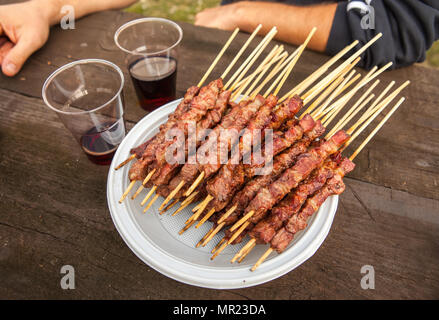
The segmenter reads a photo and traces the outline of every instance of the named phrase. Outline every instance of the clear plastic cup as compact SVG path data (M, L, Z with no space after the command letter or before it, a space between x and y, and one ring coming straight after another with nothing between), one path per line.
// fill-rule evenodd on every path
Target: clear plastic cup
M85 153L91 161L97 164L106 165L110 164L115 151L125 136L126 132L124 118L124 107L123 96L124 76L119 67L108 61L97 59L86 59L77 61L64 65L51 74L44 83L42 90L42 97L47 106L56 112L62 122L79 143Z
M131 21L121 26L116 32L114 38L116 44L125 54L125 61L131 77L141 107L147 111L152 111L170 101L176 99L176 84L178 57L178 48L183 36L182 30L176 23L166 19L158 18L143 18Z

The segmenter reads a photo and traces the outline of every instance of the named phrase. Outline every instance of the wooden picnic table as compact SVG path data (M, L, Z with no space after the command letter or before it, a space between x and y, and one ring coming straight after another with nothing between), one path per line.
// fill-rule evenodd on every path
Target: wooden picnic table
M138 16L118 11L106 11L76 21L76 30L62 30L58 27L52 28L48 43L30 58L20 73L14 78L0 77L0 298L53 298L214 299L346 299L368 298L372 299L439 298L439 71L418 65L381 74L380 90L393 79L399 84L410 79L412 84L402 93L408 99L356 160L357 168L346 178L347 190L341 197L333 226L326 240L316 254L289 274L265 284L245 289L216 291L182 284L156 272L134 255L115 229L108 210L106 196L107 166L97 166L89 161L54 113L45 106L41 98L42 84L49 74L66 63L84 58L103 58L118 64L128 77L122 54L113 43L113 32L125 22ZM178 76L178 96L182 95L186 88L197 83L231 33L203 28L180 22L185 33L181 47ZM329 58L325 55L306 51L295 68L289 88L303 79ZM127 124L129 129L146 114L137 104L131 83L127 80L125 91ZM76 278L76 290L62 290L60 286L62 265L74 265ZM218 76L245 40L246 34L240 34L210 78ZM363 276L360 271L363 265L372 265L375 271L375 290L362 290L360 283ZM290 53L295 48L284 44Z

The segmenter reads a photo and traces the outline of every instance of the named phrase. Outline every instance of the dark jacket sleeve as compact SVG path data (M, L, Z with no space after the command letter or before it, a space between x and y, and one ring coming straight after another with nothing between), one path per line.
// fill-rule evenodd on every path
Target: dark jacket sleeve
M439 0L373 0L369 3L373 8L375 29L364 28L361 24L363 18L366 26L373 26L364 16L368 14L357 9L347 10L349 1L340 2L337 8L326 49L327 53L333 55L356 39L363 45L381 31L384 36L380 39L363 54L359 65L369 69L376 65L381 66L391 61L394 63L393 68L401 67L425 60L426 52L431 46L435 40L439 38Z

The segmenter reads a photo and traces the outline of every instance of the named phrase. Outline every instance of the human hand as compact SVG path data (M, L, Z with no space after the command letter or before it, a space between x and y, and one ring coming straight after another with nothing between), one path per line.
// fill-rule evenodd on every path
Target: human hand
M42 7L40 3L36 1L30 1L22 3L0 6L0 63L3 73L8 76L12 76L16 75L30 55L37 50L42 47L47 40L49 35L50 23L49 17L45 13L46 9Z
M234 30L239 24L240 2L226 5L213 8L209 8L202 11L197 14L195 18L195 25L226 30Z

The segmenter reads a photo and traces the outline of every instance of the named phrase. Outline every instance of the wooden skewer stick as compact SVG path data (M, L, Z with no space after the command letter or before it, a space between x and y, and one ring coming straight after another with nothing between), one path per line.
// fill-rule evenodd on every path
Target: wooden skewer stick
M349 51L355 47L360 41L356 40L354 42L347 46L338 53L324 64L316 70L304 80L291 90L287 94L280 98L281 102L296 94L300 95L304 91L312 84L321 76L336 62L342 57Z
M339 105L328 112L326 114L323 118L322 120L322 124L327 128L329 127L329 125L338 114L344 107L349 101L351 99L345 99L340 101Z
M215 208L212 208L199 222L196 226L195 228L198 228L208 220L215 212Z
M210 234L204 241L202 244L203 248L208 242L210 242L217 233L222 229L225 224L224 222L222 223L217 225L213 231Z
M261 28L262 26L260 23L249 37L235 57L226 69L221 76L222 79L226 79L225 78L230 71L241 56L253 39L257 34Z
M333 109L332 106L329 110L325 110L325 115L322 120L322 122L326 128L332 121L335 117L343 108L348 102L350 100L346 99L345 99L340 101ZM336 97L340 95L343 90L346 89L348 85L351 85L353 80L356 81L361 76L359 75L355 77L344 86L336 96Z
M246 94L252 100L256 97L269 81L281 70L294 58L295 54L298 54L295 52L288 57L288 58L280 60L276 66L272 69L268 75L256 88L253 92Z
M410 81L406 81L406 82L389 95L389 96L378 105L374 114L370 115L368 119L363 123L359 129L354 132L354 128L358 127L359 123L361 123L361 119L355 124L347 131L348 134L352 134L351 138L347 141L341 151L344 151L372 121L385 109L404 88L410 84Z
M152 171L148 173L148 174L144 180L141 185L132 197L131 199L134 200L140 193L156 171L156 169L153 169Z
M217 222L218 225L222 225L223 226L225 225L224 221L236 210L237 206L238 205L235 205L229 209L225 214L221 216L219 220ZM216 230L215 234L212 237L218 232L220 231L222 227L220 229ZM211 240L207 240L203 246L209 242Z
M260 74L263 70L264 71L267 65L267 61L268 63L273 57L278 55L284 51L284 46L275 45L268 54L263 61L254 72L238 82L235 82L233 85L234 88L238 88L240 87L246 82L254 75Z
M380 80L376 80L373 85L369 87L367 91L363 94L351 108L337 123L330 131L325 137L325 139L329 139L335 132L341 129L369 102L371 97L373 98L373 95L369 95L375 87L379 84ZM367 96L368 98L367 102L363 103L363 102L366 98Z
M255 271L264 260L269 256L272 251L275 251L270 247L258 260L255 264L251 269L251 271Z
M222 56L238 33L239 32L239 28L236 28L222 49L212 63L209 68L206 72L203 77L200 81L197 86L200 87L201 87L204 82L210 74Z
M221 216L217 223L220 224L226 219L236 210L237 206L238 205L235 205L229 209L225 214Z
M265 74L270 68L271 67L267 67L265 68L264 68L263 72L260 73L258 77L251 85L246 91L244 94L244 97L248 97L251 96L253 91L256 86L260 81ZM286 55L282 57L272 69L272 71L278 69L286 60L290 59L290 57L286 58L288 57ZM270 72L267 77L270 76L271 72ZM265 81L266 77L265 79L262 81Z
M353 97L353 96L356 92L374 79L379 75L389 68L392 64L392 62L389 62L389 63L377 70L376 66L370 70L362 80L349 92L342 97L342 99L346 99L348 100Z
M200 192L198 191L197 191L193 193L188 197L184 200L182 201L182 205L186 205L185 204L193 201L191 200L195 198L195 196Z
M323 79L323 80L309 90L303 95L303 99L304 103L310 101L316 97L319 93L331 83L331 81L328 82ZM335 75L334 79L342 75L344 75L343 76L349 72L360 62L361 58L361 57L356 58L352 63L347 65L339 74ZM341 94L345 89L346 88L343 88L340 93ZM350 86L349 82L346 86ZM354 82L354 79L350 81Z
M212 254L214 254L221 246L226 240L226 239L224 236L218 243L211 251Z
M274 36L274 34L278 32L277 31L276 27L274 27L265 36L256 47L248 56L247 58L240 66L235 72L229 80L224 87L224 90L226 90L231 86L236 85L242 78L241 76L241 79L237 79L239 76L244 74L243 71L246 67L253 59L256 54L261 50L262 46L267 43L268 44Z
M395 81L392 81L382 92L378 97L372 104L368 109L360 118L357 123L357 125L352 126L353 131L354 130L362 123L372 114L375 113L378 104L384 97L393 86L395 83Z
M350 111L354 109L354 112L346 119L346 123L350 121L355 115L369 103L375 96L376 95L372 94L365 99L365 100L360 102L360 104L359 106L357 102L350 110ZM344 124L343 122L341 125L337 127L337 125L333 127L337 129L330 135L329 134L326 136L329 136L328 139L337 131L338 131L343 128ZM324 125L326 128L335 115L333 115L328 121L324 123ZM349 112L345 113L348 114Z
M205 175L205 174L204 170L197 178L189 188L186 192L185 195L187 197L191 195L191 194L197 187L202 181Z
M207 206L213 198L209 195L208 195L203 202L203 205L188 219L193 220L197 220L204 211L205 210Z
M141 192L144 188L143 182L132 196L131 199L134 200Z
M238 77L237 81L240 81L245 74L249 71L250 67L254 64L262 53L269 43L269 41L267 41L261 48L260 50L251 61L247 66L242 72L242 74ZM250 81L247 81L243 86L243 88L241 88L241 92L246 88ZM236 84L232 85L231 90L234 90L238 87L235 85ZM287 55L286 52L285 55Z
M299 119L303 118L306 114L308 114L318 107L334 90L344 79L344 78L345 77L341 76L338 78L328 86L325 90L305 111L299 117Z
M265 73L269 68L267 64L274 56L277 56L284 51L284 47L282 46L275 45L267 56L257 69L250 75L246 77L234 85L235 88L239 88L245 83L253 76L258 74L258 78L261 77L261 73Z
M277 31L276 27L273 27L269 33L265 36L259 44L248 57L244 62L233 75L229 80L224 87L224 90L228 90L228 88L233 89L233 85L239 82L245 75L249 69L272 39L276 35Z
M165 207L167 203L173 199L174 197L181 189L185 184L185 182L183 179L178 185L167 197L163 202L159 208L159 210L161 210Z
M239 258L238 263L241 263L245 258L253 249L256 245L256 243L253 243L250 248L243 253L243 255Z
M292 60L286 64L286 69L283 70L276 79L262 96L266 97L272 92L275 86L279 83L279 84L273 93L275 96L280 91L289 75L299 59L306 47L309 42L317 29L314 27L306 38L305 42L301 45L292 53L288 59Z
M302 45L301 48L299 52L295 57L292 62L288 67L286 72L279 85L274 92L274 95L277 95L284 84L290 73L303 53L309 42L315 33L317 29L316 27L313 27L306 39Z
M325 103L314 111L312 114L313 115L317 117L320 117L326 114L334 108L340 105L340 104L347 103L348 101L347 97L351 97L352 95L358 91L361 83L361 80L351 91L340 98L336 101L331 104L332 100L334 100L339 94L343 87L345 87L346 83L344 85L343 83L338 86L331 95ZM373 71L377 69L375 69L370 70ZM353 73L356 70L352 70ZM330 100L330 103L328 103L328 100ZM366 79L366 77L362 80Z
M374 79L385 71L393 65L393 62L390 62L388 63L382 67L377 71L372 74L367 76L367 80L363 85L363 86Z
M273 64L282 59L287 57L287 53L285 52L281 54L281 51L277 52L275 50L274 55L274 57L272 57L273 53L271 52L267 55L266 60L268 57L269 61L264 68L270 68L272 64ZM242 86L235 92L231 98L232 102L234 100L241 95L241 94L253 80L253 79L256 75L255 71ZM262 62L263 63L266 61Z
M333 82L329 82L324 86L314 87L311 89L301 97L303 101L304 105L305 105L313 99L324 90L324 91L307 109L303 114L302 112L302 118L305 114L309 113L315 109L335 88L333 84L338 81L342 82L346 74L348 74L361 59L359 56L353 63L349 65L344 69L335 77Z
M322 125L326 128L328 128L328 125L331 117L336 115L343 109L346 104L347 103L336 103L338 104L334 104L330 111L328 111L324 117L321 120ZM321 114L319 118L321 118L322 115ZM342 102L344 102L343 100Z
M370 46L382 36L382 33L379 33L372 39L351 56L344 62L334 70L327 76L318 83L317 86L318 86L328 81L332 78L342 70L349 64L353 62L356 59Z
M376 72L377 67L372 68L369 72L353 89L338 100L330 107L321 113L321 115L327 114L324 119L325 125L329 125L335 117L337 113L341 111L341 110L357 92L360 89L383 72L393 64L389 63L377 71ZM336 111L331 109L336 108Z
M364 86L369 80L369 76L373 74L376 70L377 68L375 65L375 67L371 69L369 73L352 89L350 91L340 98L335 102L324 110L319 110L319 112L320 116L324 115L328 113L335 108L343 108L362 86Z
M157 186L153 186L143 200L142 199L141 206L143 206L145 204L155 191L157 188Z
M213 226L203 237L196 245L196 248L198 248L208 236L212 233L215 228Z
M185 208L192 203L195 197L198 193L199 192L195 192L189 197L184 200L181 205L172 215L173 216L177 215L180 212Z
M159 195L157 193L148 204L145 208L143 212L146 213L155 201L158 199Z
M116 170L117 170L124 166L131 161L137 157L135 156L137 155L133 154L131 156L118 165L115 169Z
M200 208L203 203L201 202L197 204L192 210L192 212L194 212L198 211L199 207Z
M375 128L361 144L354 152L349 158L352 162L355 158L361 151L365 146L381 128L393 114L405 100L403 96L396 104L391 110L380 122ZM268 257L270 253L274 251L271 247L258 259L258 260L255 265L251 268L251 271L255 271L262 262ZM386 100L384 100L382 104L383 106L388 104L389 103L386 104ZM380 113L378 112L375 114L377 115ZM391 96L387 97L390 98Z
M185 226L184 228L180 230L179 235L183 234L183 233L189 229L195 222L195 220Z
M317 118L322 115L328 107L348 81L351 79L356 71L352 70L351 72L342 82L330 95L326 101L312 113L311 112L311 116L315 119L319 119Z
M192 221L196 221L198 218L202 213L204 211L208 204L213 198L211 195L207 195L205 199L202 202L202 204L196 212L190 217L188 219L186 222L186 224Z
M373 137L381 128L393 114L405 100L403 96L396 104L383 119L382 119L378 125L369 135L362 143L354 152L349 159L350 159L352 162L355 158L361 151L364 147Z
M381 81L377 80L363 95L354 105L338 122L333 128L326 136L325 139L329 139L337 131L343 128L348 123L352 120L352 119L362 108L366 106L375 95L374 94L370 95L363 103L364 97L372 91L372 89ZM382 96L381 96L377 98L373 104L377 103L381 100Z
M294 59L297 55L300 50L298 50L302 47L298 47L297 53L295 52L286 59L281 65L283 67L277 67L274 70L277 68L276 73L280 70L282 70L277 77L263 95L266 98L273 90L278 83L282 80L284 76L288 71L289 67L293 62Z
M136 180L132 180L127 188L123 194L119 201L119 203L122 203L129 193L133 187L136 182Z
M233 225L230 229L230 231L233 231L239 227L243 224L250 218L253 216L254 212L254 210L251 210Z
M322 122L325 127L329 127L330 123L334 120L338 113L342 110L345 105L346 104L341 104L340 107L335 110L331 111L325 118ZM355 111L355 113L353 116L366 105L375 97L375 94L372 94L368 97L367 97L365 101L359 106L358 111Z
M179 202L178 199L176 199L159 213L161 214L159 215L162 215L172 208L173 206L174 208L175 204Z
M322 106L318 107L328 95L333 94L334 90L338 87L341 82L345 80L345 76L350 72L358 61L353 61L355 62L347 66L334 78L332 83L328 82L321 86L315 86L306 93L305 94L306 98L304 98L304 105L310 101L325 88L326 88L322 95L317 98L307 109L305 112L303 112L299 118L301 119L307 114L311 114L311 111L315 113L319 110L322 110ZM334 82L338 84L334 86Z
M340 95L345 91L354 83L362 76L359 74L357 74L354 78L349 81L341 90L339 93L339 95Z
M244 254L248 249L252 247L253 244L256 244L256 239L252 238L252 239L248 241L246 245L232 258L231 263L235 262L238 258Z
M205 197L203 201L201 201L201 202L198 206L194 208L193 212L198 212L202 207L204 211L204 209L207 205L213 198L212 196L208 195L207 194L206 199Z
M343 96L340 99L333 103L333 105L327 109L321 114L323 114L335 107L339 105L339 103L340 103L344 105L348 103L351 98L356 94L356 92L372 80L378 75L388 68L390 67L391 63L390 63L381 68L377 71L377 67L376 66L372 68L360 82L351 90Z
M211 258L211 260L213 260L230 244L246 229L250 223L251 222L245 222L230 238L230 239L221 246L214 254Z
M320 86L324 84L325 83L329 82L349 64L353 62L356 59L369 47L380 38L382 37L382 33L379 33L367 43L364 45L352 55L344 62L318 83L316 86ZM300 90L293 91L289 93L280 99L280 102L283 101L284 97L286 98L290 97L295 94L299 94L299 95L306 89L305 85L302 87L300 87Z
M220 253L228 246L228 243L226 242L224 242L221 247L216 250L215 251L214 255L209 259L214 260L219 254Z
M358 136L357 132L361 130L362 132L362 128L357 131L356 131L359 125L363 124L363 129L367 126L362 123L367 120L368 124L369 123L374 120L368 120L367 119L372 116L376 116L385 108L384 105L388 105L400 92L410 84L410 81L405 81L401 86L396 89L390 94L380 103L373 108L369 108L368 112L361 117L347 132L348 134L352 134L356 130L355 135ZM351 138L348 142L351 141L352 137Z

